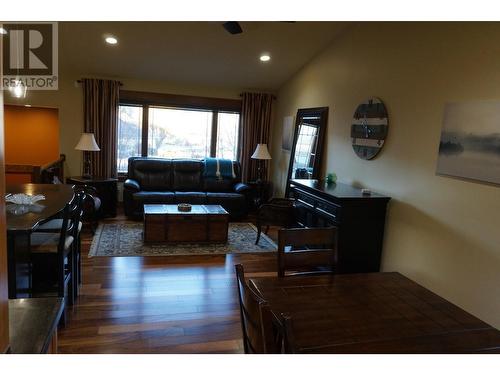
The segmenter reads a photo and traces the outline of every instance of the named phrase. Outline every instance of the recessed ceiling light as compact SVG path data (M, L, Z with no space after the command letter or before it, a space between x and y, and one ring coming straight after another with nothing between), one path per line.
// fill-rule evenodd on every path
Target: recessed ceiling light
M105 38L105 42L112 45L116 45L118 42L117 38L112 36L109 36Z
M260 57L260 61L265 62L270 61L271 58L269 54L267 53L262 53Z
M0 27L0 34L4 34L3 35L7 34L7 30L2 27Z

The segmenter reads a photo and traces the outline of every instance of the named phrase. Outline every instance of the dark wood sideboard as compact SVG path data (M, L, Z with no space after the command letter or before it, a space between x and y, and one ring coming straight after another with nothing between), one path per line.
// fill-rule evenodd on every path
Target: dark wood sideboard
M339 228L338 247L338 262L337 269L338 273L378 272L380 268L386 213L386 208L390 198L379 194L363 195L361 190L348 185L339 183L331 184L316 180L302 180L290 180L288 196L296 200L296 213L298 225L306 227L314 227L335 226Z

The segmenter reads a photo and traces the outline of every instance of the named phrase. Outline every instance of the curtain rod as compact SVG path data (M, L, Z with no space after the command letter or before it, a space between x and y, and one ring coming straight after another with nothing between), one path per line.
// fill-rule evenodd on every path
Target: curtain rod
M273 94L271 94L271 95L273 99L277 99L277 97ZM243 97L243 93L242 93L238 95L241 97Z
M82 80L80 79L75 81L80 84L82 83ZM122 86L124 86L124 84L120 81L119 80L119 85Z

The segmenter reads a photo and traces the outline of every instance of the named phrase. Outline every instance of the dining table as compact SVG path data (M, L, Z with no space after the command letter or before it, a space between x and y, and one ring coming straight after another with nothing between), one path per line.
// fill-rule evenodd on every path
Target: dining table
M30 241L31 235L40 224L56 216L61 213L66 205L72 201L74 197L73 186L64 184L7 184L5 191L7 195L12 194L43 195L44 199L33 204L29 205L10 203L6 203L6 211L8 262L8 288L9 298L19 298L31 296L32 283L31 266Z
M397 272L380 272L374 273L250 278L248 282L269 304L277 328L283 327L285 315L289 317L293 341L291 345L297 353L391 354L468 353L500 353L500 331L408 278Z

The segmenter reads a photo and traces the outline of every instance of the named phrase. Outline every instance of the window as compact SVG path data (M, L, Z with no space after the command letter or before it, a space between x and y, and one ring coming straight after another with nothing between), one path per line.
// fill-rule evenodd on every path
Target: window
M218 126L216 148L216 157L234 160L237 160L238 143L239 127L239 113L218 112Z
M141 144L142 122L142 107L138 106L124 105L120 105L119 110L118 128L117 149L117 168L119 173L126 173L128 166L128 157L141 155Z
M148 141L148 155L152 156L168 158L203 158L210 155L212 120L213 115L211 111L176 109L155 107L157 108L149 108Z
M169 158L195 158L216 157L234 160L238 159L238 145L240 116L239 109L241 105L240 100L219 99L121 91L120 95L121 101L119 108L118 135L118 173L126 173L128 166L128 158L134 156L147 156Z

